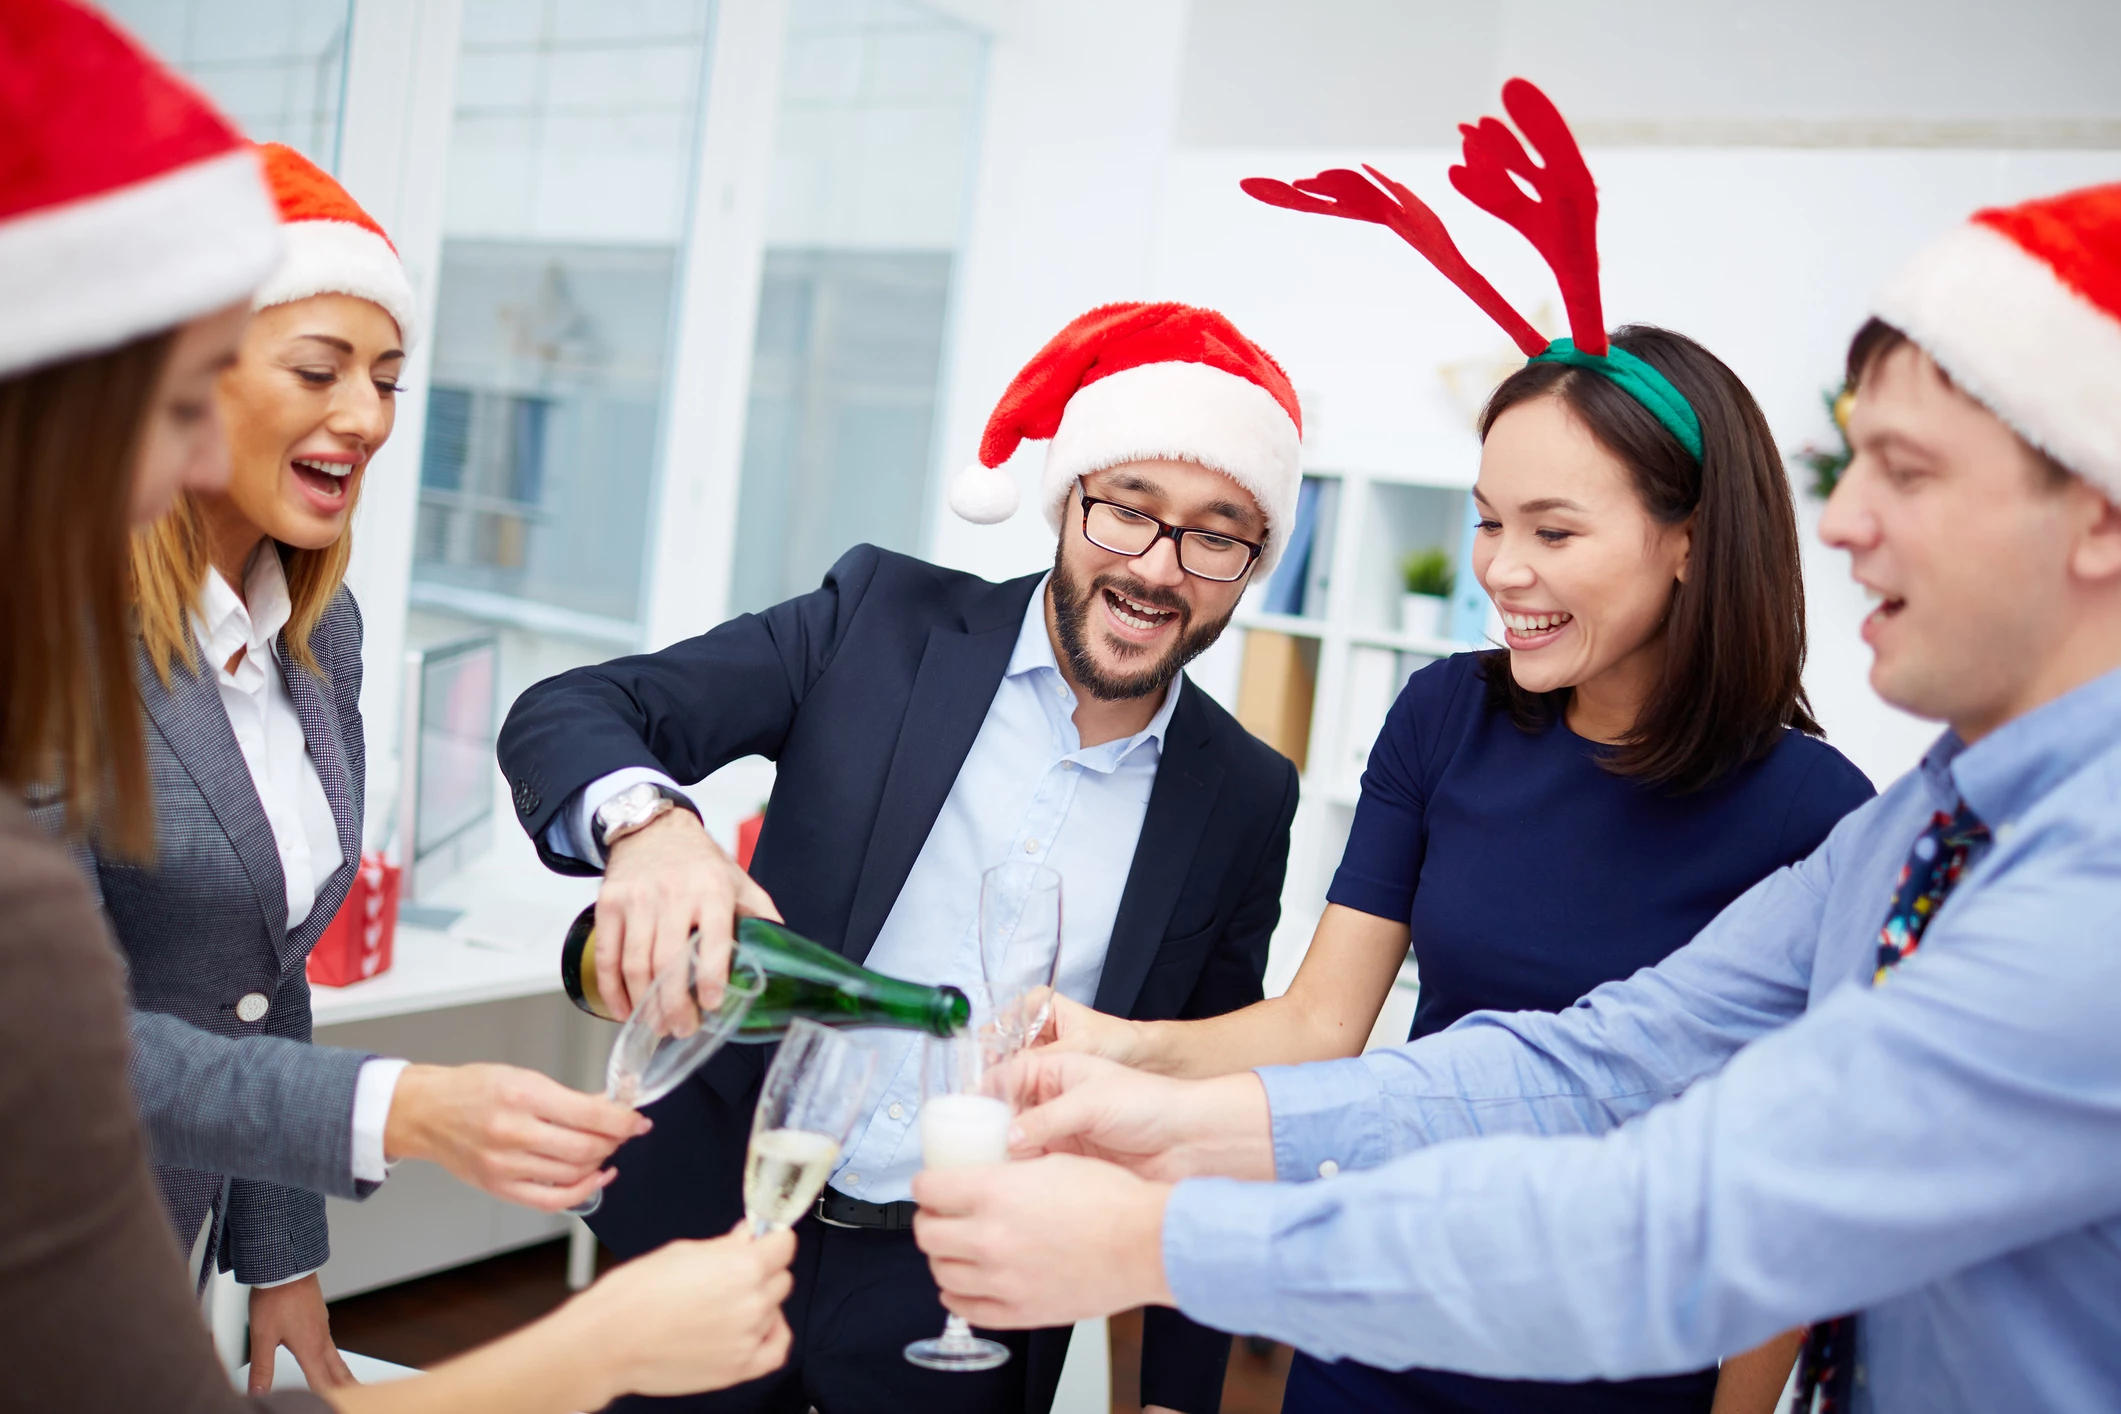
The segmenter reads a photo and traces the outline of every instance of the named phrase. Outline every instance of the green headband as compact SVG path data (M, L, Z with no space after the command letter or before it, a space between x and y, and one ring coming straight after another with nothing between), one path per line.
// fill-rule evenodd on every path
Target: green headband
M1699 417L1680 391L1651 364L1614 344L1603 357L1579 351L1570 338L1558 338L1528 362L1558 363L1588 369L1604 377L1649 411L1681 444L1698 464L1702 461L1704 446Z

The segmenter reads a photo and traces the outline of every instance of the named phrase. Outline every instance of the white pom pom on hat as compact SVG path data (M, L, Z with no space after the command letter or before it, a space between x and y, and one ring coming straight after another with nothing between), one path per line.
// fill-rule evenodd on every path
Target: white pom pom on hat
M964 467L954 478L949 489L948 503L952 511L961 518L973 523L985 525L999 523L1011 517L1020 505L1021 495L1015 482L1004 467L990 467L976 461Z
M1132 461L1183 459L1222 473L1251 495L1267 522L1266 543L1255 572L1262 577L1272 569L1292 518L1300 484L1301 414L1297 397L1281 367L1219 312L1172 302L1126 302L1097 307L1072 321L1012 379L985 427L978 463L959 473L950 486L949 505L961 518L987 525L1009 518L1021 499L1005 465L1024 440L1050 440L1040 482L1041 507L1054 527L1076 478Z

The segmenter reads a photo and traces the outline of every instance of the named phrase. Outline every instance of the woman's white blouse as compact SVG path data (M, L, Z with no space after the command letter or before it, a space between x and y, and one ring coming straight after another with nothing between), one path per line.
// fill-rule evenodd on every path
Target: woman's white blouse
M206 658L215 669L221 699L276 842L285 881L288 929L295 929L311 914L319 887L343 861L336 823L274 651L274 643L291 615L291 598L279 555L268 540L254 556L246 579L246 598L239 598L218 570L209 572L193 627ZM228 663L240 649L243 656L231 672Z

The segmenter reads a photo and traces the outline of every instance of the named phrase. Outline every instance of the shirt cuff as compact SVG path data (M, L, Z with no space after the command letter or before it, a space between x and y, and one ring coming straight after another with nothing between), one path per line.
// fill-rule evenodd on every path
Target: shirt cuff
M1284 1181L1305 1181L1343 1171L1375 1167L1392 1156L1383 1136L1379 1081L1360 1056L1341 1060L1257 1069L1269 1103L1277 1177Z
M258 1290L270 1289L294 1283L305 1279L316 1274L322 1268L318 1267L309 1269L305 1271L269 1282L252 1283L250 1288Z
M385 1154L385 1133L396 1084L409 1062L403 1059L378 1058L365 1061L358 1072L352 1115L352 1176L358 1182L381 1183L387 1179L390 1165Z
M595 812L619 793L643 782L659 784L674 790L683 789L665 773L654 768L634 766L622 768L596 779L584 787L566 807L556 813L547 832L547 845L554 851L590 864L600 870L604 864L603 853L596 845L592 825Z
M1274 1311L1269 1268L1276 1185L1220 1178L1186 1179L1177 1184L1167 1200L1163 1225L1162 1248L1166 1281L1182 1314L1216 1330L1249 1334L1270 1328Z

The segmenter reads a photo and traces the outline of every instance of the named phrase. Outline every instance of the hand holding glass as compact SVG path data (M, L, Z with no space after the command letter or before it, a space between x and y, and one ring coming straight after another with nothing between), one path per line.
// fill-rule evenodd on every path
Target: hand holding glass
M1008 1133L1014 1112L996 1082L986 1027L979 1034L948 1040L929 1038L923 1054L923 1099L918 1121L923 1161L926 1168L946 1168L1005 1162L1008 1156ZM921 1367L948 1372L991 1370L1007 1362L1012 1354L1005 1345L974 1335L968 1323L955 1314L949 1316L941 1336L908 1344L905 1359Z
M867 1111L868 1090L877 1059L875 1051L831 1029L800 1017L793 1021L765 1078L754 1117L744 1176L744 1204L755 1235L791 1226L814 1206L857 1120Z

